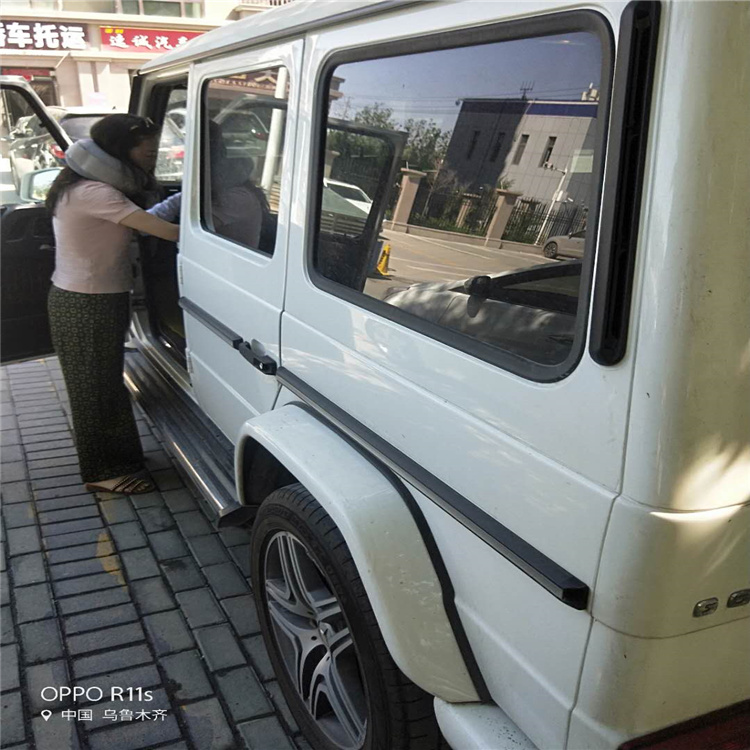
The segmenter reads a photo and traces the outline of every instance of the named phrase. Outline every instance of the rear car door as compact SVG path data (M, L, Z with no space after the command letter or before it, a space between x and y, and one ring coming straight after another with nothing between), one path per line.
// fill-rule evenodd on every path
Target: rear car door
M51 159L57 159L70 143L68 137L47 113L41 100L22 78L0 78L0 177L2 193L0 197L0 242L1 284L0 313L1 320L0 353L3 362L44 355L52 351L46 307L46 300L54 265L54 239L50 216L43 202L50 185L60 170L60 166L50 167Z

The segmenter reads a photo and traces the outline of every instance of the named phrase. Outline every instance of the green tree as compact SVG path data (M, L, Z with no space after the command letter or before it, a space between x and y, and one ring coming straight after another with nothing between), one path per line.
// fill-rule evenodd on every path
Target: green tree
M445 156L450 138L449 133L441 129L434 120L409 118L405 123L400 123L394 118L393 109L380 102L376 102L359 110L354 118L355 122L388 130L395 130L407 132L407 140L403 156L403 162L410 168L421 170L437 170Z
M401 129L397 122L393 118L393 109L379 102L364 107L358 111L354 118L354 122L374 127L390 130L397 130Z
M432 120L419 119L421 120L409 119L402 128L408 133L407 143L404 153L404 160L410 168L425 171L439 170L445 156L450 138L448 132L444 131Z

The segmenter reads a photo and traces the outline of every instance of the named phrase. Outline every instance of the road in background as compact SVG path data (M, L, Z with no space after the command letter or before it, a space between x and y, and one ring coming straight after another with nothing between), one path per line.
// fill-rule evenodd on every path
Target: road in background
M365 290L367 294L381 299L390 289L407 287L419 282L439 282L464 280L479 275L494 275L550 262L539 254L527 253L514 250L488 248L450 240L436 239L385 230L381 233L391 245L388 279L368 279Z

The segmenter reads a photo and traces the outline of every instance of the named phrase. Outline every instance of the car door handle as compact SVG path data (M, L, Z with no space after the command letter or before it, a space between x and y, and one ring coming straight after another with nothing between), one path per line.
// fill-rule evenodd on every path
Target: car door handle
M45 251L53 251L55 250L55 246L50 244L41 244L39 247L40 250Z
M254 340L251 342L243 341L239 344L238 349L239 353L257 369L264 374L271 375L275 375L277 370L277 364L275 360L266 353L264 348L260 342Z

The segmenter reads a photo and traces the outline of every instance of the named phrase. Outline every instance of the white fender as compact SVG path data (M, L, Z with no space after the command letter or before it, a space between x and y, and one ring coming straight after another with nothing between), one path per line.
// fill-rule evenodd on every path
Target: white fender
M430 693L447 702L470 702L479 698L458 646L444 606L441 585L418 527L405 501L388 477L342 437L304 409L294 405L287 405L247 421L242 427L237 445L237 478L241 484L243 475L241 463L246 440L256 441L293 473L329 514L343 535L362 580L390 653L399 668L414 682ZM242 486L238 486L238 498L243 498Z

